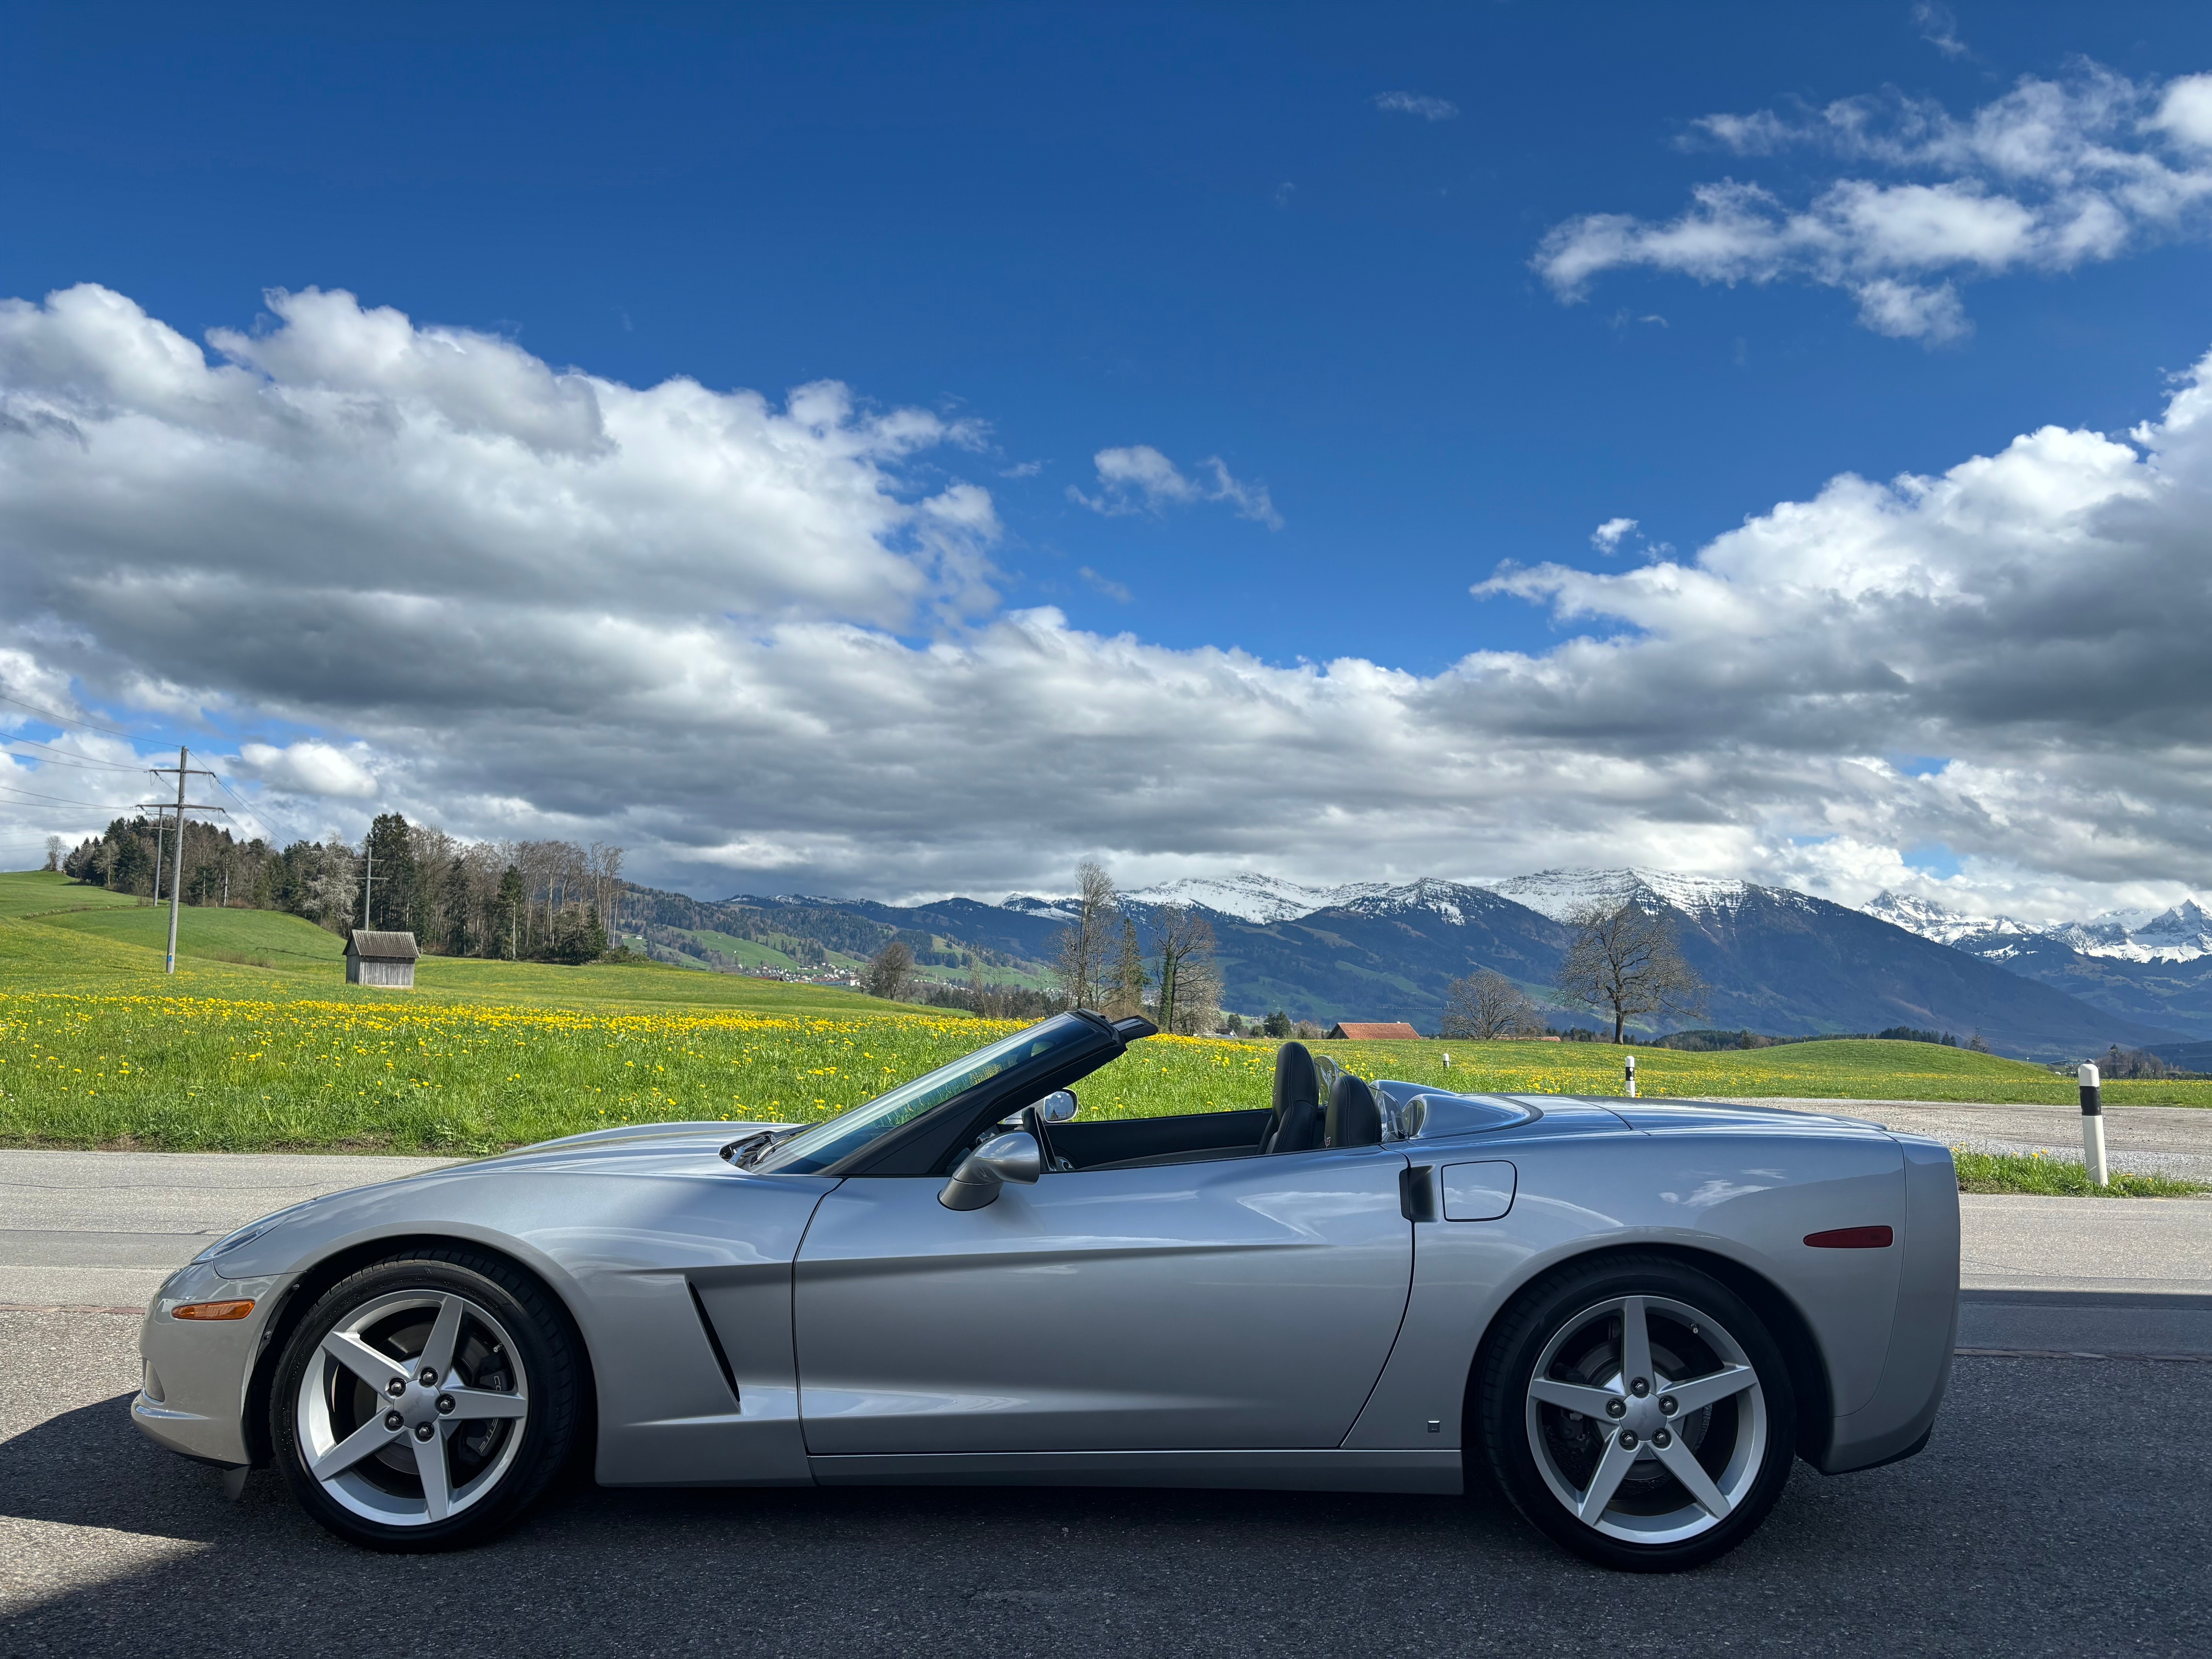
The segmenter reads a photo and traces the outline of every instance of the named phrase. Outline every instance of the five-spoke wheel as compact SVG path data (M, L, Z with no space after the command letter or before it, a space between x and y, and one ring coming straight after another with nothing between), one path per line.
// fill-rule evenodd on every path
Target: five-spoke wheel
M477 1541L510 1521L564 1462L574 1431L576 1386L574 1347L563 1317L538 1286L505 1264L455 1251L378 1263L331 1288L293 1332L271 1398L272 1439L279 1462L303 1503L333 1531L382 1548L429 1550Z
M1566 1269L1535 1285L1508 1314L1486 1353L1477 1402L1486 1451L1501 1485L1524 1514L1560 1542L1606 1565L1671 1571L1697 1565L1731 1548L1759 1524L1778 1495L1794 1453L1795 1412L1785 1366L1765 1327L1735 1294L1710 1276L1666 1259L1616 1259Z

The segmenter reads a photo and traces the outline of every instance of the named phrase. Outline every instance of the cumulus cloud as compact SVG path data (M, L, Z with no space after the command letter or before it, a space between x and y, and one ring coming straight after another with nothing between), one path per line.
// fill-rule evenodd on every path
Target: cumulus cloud
M1238 515L1279 530L1283 523L1264 484L1235 479L1219 457L1210 457L1198 464L1198 477L1187 476L1161 452L1146 444L1098 451L1094 459L1100 487L1097 495L1087 495L1071 484L1068 497L1095 512L1111 516L1144 513L1158 514L1169 507L1212 501L1230 504Z
M379 793L379 781L368 763L364 746L356 745L351 753L327 743L304 739L282 747L250 740L238 749L239 767L243 775L279 792L349 801L374 799Z
M1609 554L1615 552L1625 538L1638 529L1638 521L1633 518L1616 517L1601 523L1593 532L1590 538L1591 544L1600 551Z
M1557 226L1541 242L1532 263L1563 302L1580 300L1602 272L1638 266L1688 276L1704 283L1800 281L1843 289L1856 301L1861 324L1879 333L1931 342L1955 338L1969 327L1957 285L2017 271L2058 272L2117 258L2160 239L2201 234L2212 216L2212 76L2140 83L2091 64L2064 82L2023 77L2010 92L1960 118L1935 101L1895 93L1839 100L1816 110L1708 115L1692 125L1696 141L1747 158L1804 149L1875 175L1835 177L1796 203L1759 184L1729 178L1693 186L1689 206L1670 221L1614 213L1588 214Z
M1298 879L1503 874L1558 865L1634 863L1790 882L1855 900L1893 885L2036 916L2161 902L2212 885L2212 356L2178 385L2161 415L2124 436L2045 428L1933 477L1838 479L1698 549L1629 568L1503 568L1476 586L1481 603L1544 606L1565 637L1544 653L1476 650L1434 674L1354 657L1285 665L1222 647L1180 649L1075 629L1057 611L991 609L976 587L996 517L981 490L907 476L923 448L962 441L933 416L872 412L842 390L769 400L678 381L645 391L533 362L514 345L408 325L362 348L353 303L278 310L254 349L213 360L116 295L82 290L0 313L0 692L70 713L71 688L102 704L138 684L175 687L260 737L218 763L281 825L360 827L392 807L472 836L597 837L626 845L640 877L698 890L998 893L1055 887L1079 855L1103 855L1132 881L1259 866ZM80 834L144 787L130 744L53 733L13 724L113 775L5 760L0 843L33 827ZM1959 873L1929 875L1910 849L1949 848ZM266 343L291 329L339 337Z
M1450 100L1438 97L1405 91L1390 91L1376 94L1373 101L1377 110L1413 115L1430 122L1437 122L1456 118L1460 112L1459 106Z

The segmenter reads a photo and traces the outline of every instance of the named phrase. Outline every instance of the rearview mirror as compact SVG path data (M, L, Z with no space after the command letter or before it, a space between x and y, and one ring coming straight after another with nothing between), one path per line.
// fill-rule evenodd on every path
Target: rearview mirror
M1060 1090L1048 1095L1036 1103L1036 1109L1042 1121L1047 1123L1067 1122L1076 1115L1079 1109L1078 1097L1073 1091Z
M950 1210L966 1211L979 1209L995 1202L1004 1182L1012 1181L1026 1184L1036 1182L1042 1171L1042 1154L1036 1138L1024 1130L997 1134L974 1149L962 1160L939 1194L939 1202Z

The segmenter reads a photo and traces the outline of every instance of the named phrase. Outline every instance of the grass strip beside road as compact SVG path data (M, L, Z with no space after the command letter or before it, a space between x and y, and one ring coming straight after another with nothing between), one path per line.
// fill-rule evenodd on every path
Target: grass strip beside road
M2212 1190L2207 1184L2162 1176L2112 1172L2106 1187L2094 1184L2083 1163L2038 1152L2031 1154L1991 1154L1954 1147L1953 1154L1962 1193L2082 1197L2148 1198L2188 1197Z

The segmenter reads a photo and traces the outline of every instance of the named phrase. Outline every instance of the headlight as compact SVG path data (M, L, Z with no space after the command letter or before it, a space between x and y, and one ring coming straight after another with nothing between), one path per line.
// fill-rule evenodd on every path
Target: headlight
M307 1204L301 1204L264 1218L234 1231L205 1249L192 1259L193 1265L208 1262L258 1238L280 1224L307 1207Z

